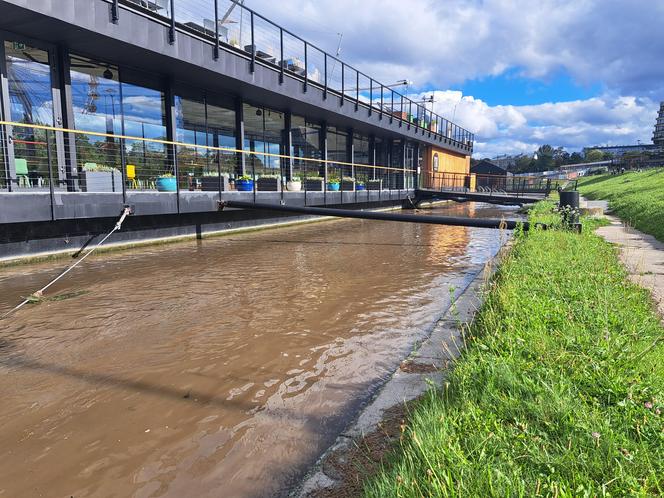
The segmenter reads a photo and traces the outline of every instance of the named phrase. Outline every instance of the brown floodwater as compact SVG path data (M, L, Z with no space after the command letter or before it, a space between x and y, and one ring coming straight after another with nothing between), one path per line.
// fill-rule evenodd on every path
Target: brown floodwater
M57 298L26 306L0 325L0 497L279 496L288 492L430 328L449 305L451 287L462 288L499 249L501 234L493 230L360 220L342 220L110 253L92 257L48 291ZM60 272L68 263L63 261L0 269L0 314L5 312ZM513 216L504 208L456 205L423 212L467 216Z

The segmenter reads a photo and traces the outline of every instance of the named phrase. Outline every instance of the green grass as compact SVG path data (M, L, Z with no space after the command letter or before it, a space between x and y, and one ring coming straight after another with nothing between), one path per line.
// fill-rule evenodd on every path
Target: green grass
M617 216L629 223L637 229L655 236L659 241L664 241L664 169L660 168L642 172L632 172L619 175L604 175L597 177L589 177L582 179L579 183L579 189L583 196L593 199L603 199L608 200L610 206Z
M485 302L467 336L467 348L455 364L443 389L433 389L412 408L401 441L378 475L368 478L364 491L367 497L477 496L616 496L651 496L664 494L664 412L664 350L662 329L647 292L628 282L613 247L591 232L593 221L585 220L584 235L555 230L534 232L519 237L493 280ZM531 221L550 220L551 203L540 203L531 214Z

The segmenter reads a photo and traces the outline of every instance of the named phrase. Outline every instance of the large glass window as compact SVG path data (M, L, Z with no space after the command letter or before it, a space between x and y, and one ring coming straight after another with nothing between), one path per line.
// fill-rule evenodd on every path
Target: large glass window
M276 176L281 178L281 159L270 154L278 155L284 152L283 139L285 123L283 113L271 109L243 104L245 129L244 150L254 152L246 157L247 174L259 176Z
M79 179L83 190L121 191L122 187L121 156L120 141L112 136L122 133L121 95L118 68L114 65L100 63L84 57L74 55L70 56L70 72L74 126L78 130L82 130L105 134L101 136L90 134L74 134L77 162L80 169Z
M236 149L235 113L231 102L223 102L212 96L208 96L207 101L207 128L214 147L218 147L230 149ZM237 156L235 152L227 151L213 151L209 152L214 156L214 161L218 163L222 174L233 176L237 170Z
M165 104L165 96L163 91L153 88L138 75L130 75L125 77L123 73L121 85L122 97L122 106L124 122L124 131L126 135L141 138L137 140L129 140L125 141L127 168L133 175L132 186L140 188L157 189L167 191L173 191L174 182L168 179L174 172L173 161L168 158L166 145L159 142L167 139Z
M4 41L9 95L10 121L29 124L53 126L54 122L53 99L51 83L51 74L48 52L19 42ZM49 175L48 147L51 147L51 156L55 157L55 142L51 136L47 146L47 131L24 127L15 126L12 131L13 139L14 162L16 175L13 181L17 187L44 187L48 185ZM53 174L57 177L56 168L52 165Z
M304 117L292 116L291 123L292 150L290 154L296 158L302 158L321 159L322 155L321 142L321 127L319 124L306 121ZM324 166L321 162L305 161L294 159L294 176L302 177L323 176L324 172Z
M204 99L188 98L176 96L175 101L176 127L176 141L180 143L177 147L177 154L179 174L180 189L187 190L195 190L200 188L201 178L210 174L210 166L208 150L206 146L210 145L211 141L206 130L206 111ZM217 165L213 164L213 169L217 172Z
M357 182L366 185L366 183L371 177L372 169L361 165L366 165L370 164L369 151L369 138L365 136L355 133L353 137L353 144L354 154L353 161L355 164L355 173L354 175Z
M344 176L350 177L352 174L352 167L349 165L344 165L334 162L338 162L350 163L348 155L348 133L341 130L333 126L328 126L327 132L328 154L328 161L332 161L328 165L328 176L339 179Z
M235 149L235 114L234 110L216 104L216 99L205 98L200 94L187 97L177 96L175 100L176 112L176 138L178 142L178 167L180 174L180 188L187 190L215 190L228 188L228 182L219 179L220 176L229 178L235 174L236 154L231 151L222 151L217 148Z

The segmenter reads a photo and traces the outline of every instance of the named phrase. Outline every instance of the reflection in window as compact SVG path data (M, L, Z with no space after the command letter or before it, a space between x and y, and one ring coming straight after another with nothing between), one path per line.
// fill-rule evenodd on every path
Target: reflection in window
M360 166L370 164L369 157L369 141L368 137L356 133L353 137L354 156L352 161L356 164L355 169L355 177L356 181L365 184L371 178L372 168Z
M327 132L328 154L328 160L332 162L328 164L328 176L334 178L340 178L343 176L351 176L351 171L352 167L349 165L334 164L335 161L344 162L349 162L348 151L348 133L344 132L333 126L328 126Z
M165 107L165 94L161 91L143 86L123 77L121 83L124 130L126 135L140 138L142 140L126 140L125 144L127 164L133 165L139 188L154 188L158 177L173 175L173 164L168 159L166 146L158 141L167 139Z
M213 104L214 100L201 96L197 98L187 98L179 96L175 98L176 114L176 137L178 142L185 145L178 145L178 167L180 171L181 188L192 190L218 190L219 185L218 178L220 174L227 177L235 176L236 168L236 155L232 150L224 151L216 148L235 149L235 113L232 109Z
M99 63L88 58L72 55L70 59L70 72L74 125L76 129L101 133L107 136L99 136L88 134L75 134L77 163L84 170L102 169L117 172L121 177L121 160L120 141L112 136L122 133L121 97L118 68L112 65Z
M54 126L53 102L48 52L30 46L20 42L4 41L5 48L9 99L10 116L11 121L30 124ZM16 176L14 180L19 187L33 187L44 186L49 182L47 144L47 133L43 130L37 130L18 126L13 128L13 142Z
M244 150L257 153L246 156L247 174L254 174L258 176L281 176L281 158L265 154L274 154L278 155L283 153L283 144L284 116L281 112L261 107L255 107L248 104L243 105L245 127Z
M321 150L321 127L319 124L306 121L304 117L294 115L291 119L291 126L292 148L291 155L297 158L302 158L321 159L322 155ZM310 177L324 175L324 165L318 162L295 159L293 175L301 178L305 176Z

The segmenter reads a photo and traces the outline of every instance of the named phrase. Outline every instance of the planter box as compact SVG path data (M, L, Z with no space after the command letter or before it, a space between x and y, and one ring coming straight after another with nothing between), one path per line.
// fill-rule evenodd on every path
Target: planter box
M366 189L369 190L382 190L382 180L369 180L366 184Z
M257 191L270 191L275 192L281 190L281 182L280 178L269 178L261 177L263 178L258 178L257 183Z
M310 191L323 191L323 180L317 180L305 179L304 184L305 190Z
M341 186L341 190L346 191L354 191L355 189L355 181L351 181L343 180Z
M201 191L219 191L220 185L220 177L221 179L221 191L230 191L229 182L229 178L226 176L205 176L200 179L201 181Z
M79 174L79 179L82 190L86 192L122 192L122 173L118 170L112 171L81 171Z

